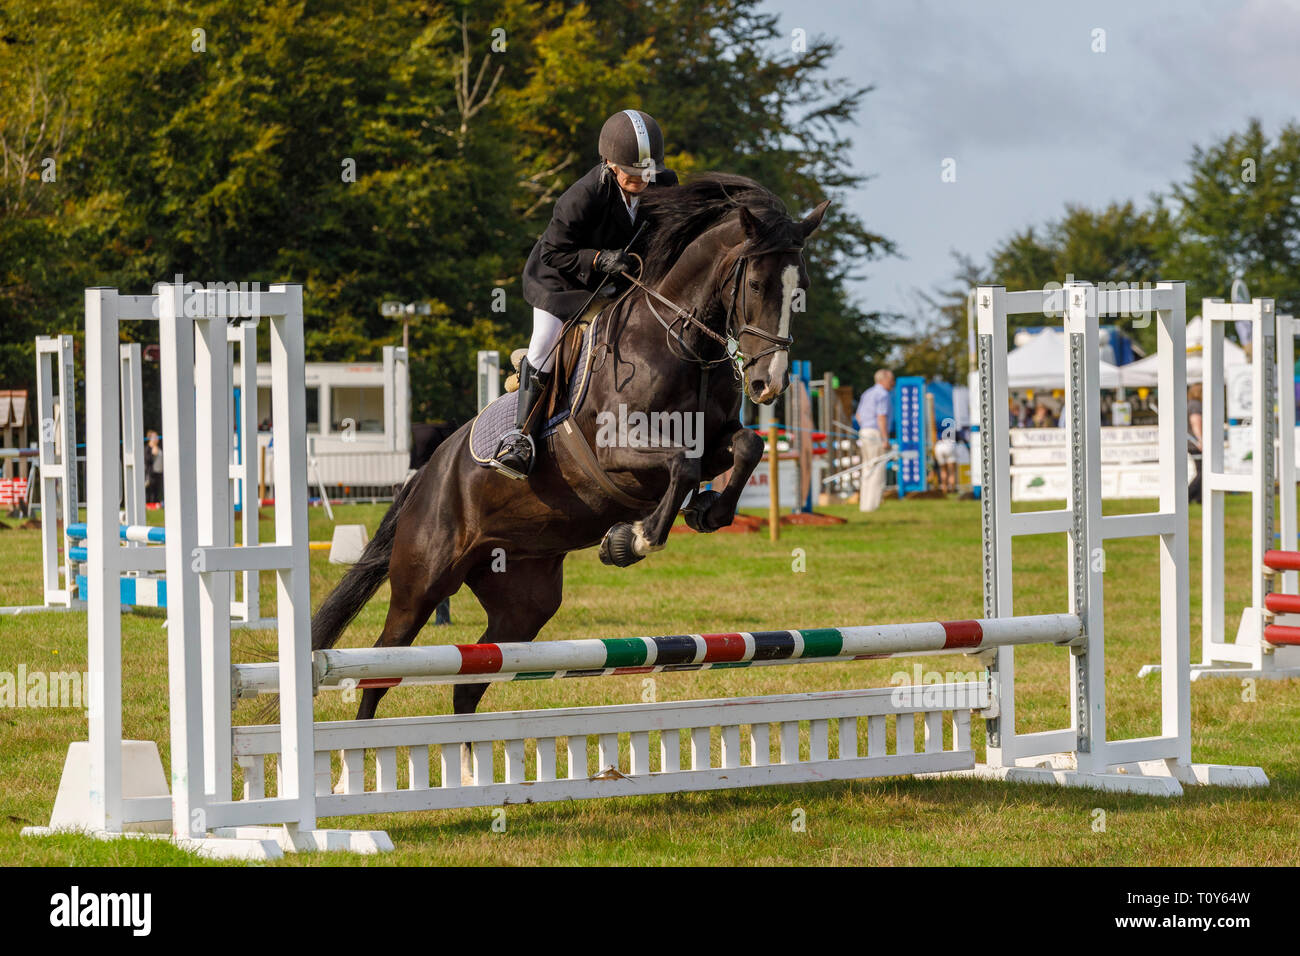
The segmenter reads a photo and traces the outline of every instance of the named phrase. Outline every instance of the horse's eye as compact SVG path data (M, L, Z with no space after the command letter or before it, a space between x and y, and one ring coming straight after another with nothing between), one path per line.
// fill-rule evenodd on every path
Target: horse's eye
M757 292L761 292L761 283L757 280L750 279L748 283L750 290Z

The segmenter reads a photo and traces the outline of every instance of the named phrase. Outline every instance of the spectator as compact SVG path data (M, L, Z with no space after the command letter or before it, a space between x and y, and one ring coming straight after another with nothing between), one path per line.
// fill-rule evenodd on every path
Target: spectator
M1032 415L1032 407L1029 400L1019 404L1017 415L1016 427L1023 428L1031 427Z
M161 447L160 436L156 430L151 429L146 432L145 461L145 492L146 504L160 504L163 499L163 452Z
M945 419L944 429L936 440L933 450L937 483L943 494L952 494L957 492L957 458L958 452L957 441L953 436L952 419Z
M1200 383L1191 385L1188 389L1187 411L1188 419L1188 449L1194 463L1195 475L1188 488L1188 502L1201 503L1202 496L1203 411L1202 407L1203 389Z
M880 368L874 375L875 384L862 394L854 419L859 429L859 442L863 468L860 485L859 505L862 512L874 511L879 508L883 497L885 470L883 461L872 462L883 457L886 453L892 410L892 391L895 381L892 371Z

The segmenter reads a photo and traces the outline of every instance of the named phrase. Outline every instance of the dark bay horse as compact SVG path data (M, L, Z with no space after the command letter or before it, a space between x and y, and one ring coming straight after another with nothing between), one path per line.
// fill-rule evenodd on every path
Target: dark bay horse
M515 481L476 463L469 452L470 423L460 428L401 490L369 545L313 617L313 649L329 648L387 577L391 582L391 602L377 647L409 646L439 603L467 583L487 613L488 625L479 643L531 642L562 604L562 563L569 552L601 544L602 561L624 567L663 547L676 516L698 485L732 469L723 491L696 493L685 511L689 525L706 533L731 523L740 493L764 451L763 439L739 423L742 387L755 403L772 403L788 387L790 325L809 283L801 251L804 241L819 226L828 203L823 203L802 221L793 220L777 197L751 179L709 173L679 187L644 193L640 200L649 224L641 281L597 322L596 351L586 394L573 423L594 453L599 469L585 468L553 438L539 441L537 466L528 481ZM619 409L694 416L703 426L702 448L625 446L598 439L600 413L617 413ZM456 714L473 713L488 684L455 685L452 703ZM357 718L372 718L385 688L364 690Z

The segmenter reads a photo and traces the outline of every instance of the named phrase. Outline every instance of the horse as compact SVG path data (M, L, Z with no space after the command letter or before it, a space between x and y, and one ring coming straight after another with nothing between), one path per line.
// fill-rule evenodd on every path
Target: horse
M819 227L829 201L821 203L803 220L794 220L777 196L749 178L711 172L678 187L644 193L640 201L649 228L636 257L644 259L639 277L626 272L627 290L594 319L592 363L583 401L569 424L595 456L586 460L554 436L539 441L536 466L527 481L514 480L476 462L469 451L472 422L461 427L401 489L360 559L329 594L313 618L313 649L330 648L386 578L392 583L390 604L377 647L409 646L441 601L467 584L488 615L488 624L478 643L531 642L562 605L563 560L568 553L600 544L604 563L625 567L664 547L673 522L689 495L685 516L690 527L707 534L731 523L746 482L764 453L764 441L739 421L742 388L756 404L772 404L789 385L790 323L810 285L802 254L803 242ZM704 440L694 445L594 440L620 409L693 415ZM456 684L452 707L456 714L474 713L489 684ZM356 718L373 718L386 688L366 688ZM699 485L730 470L722 491L699 492Z

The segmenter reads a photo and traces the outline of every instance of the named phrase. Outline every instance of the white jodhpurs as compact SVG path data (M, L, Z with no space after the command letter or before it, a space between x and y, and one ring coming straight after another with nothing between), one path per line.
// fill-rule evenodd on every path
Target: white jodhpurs
M534 327L527 354L527 360L534 369L547 374L554 364L554 353L553 348L561 332L563 321L546 310L534 307Z

